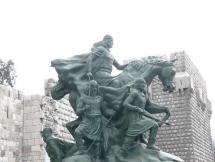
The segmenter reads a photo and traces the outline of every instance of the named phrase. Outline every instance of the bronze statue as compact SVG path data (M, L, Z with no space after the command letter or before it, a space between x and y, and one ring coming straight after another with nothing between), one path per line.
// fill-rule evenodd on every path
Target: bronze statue
M180 158L166 153L162 153L155 145L158 128L163 124L170 125L167 121L170 116L169 108L154 103L149 99L148 87L157 75L163 86L163 90L172 93L175 87L173 80L175 75L174 60L169 61L165 59L157 57L148 57L143 60L135 60L125 65L120 65L109 52L113 45L113 39L110 35L106 35L101 41L94 43L90 52L86 54L76 55L68 59L57 59L52 61L52 65L58 74L59 79L57 83L53 88L51 92L52 98L59 100L69 93L69 100L71 105L78 117L77 119L66 124L67 128L76 141L78 151L67 158L62 162L92 162L96 161L101 162L122 162L117 154L121 155L125 154L123 162L141 162L149 162L153 158L157 162L184 162ZM112 67L113 66L122 71L119 75L111 77ZM166 113L162 119L155 118L152 114L158 113ZM62 152L55 156L61 160L64 156L64 152ZM149 131L149 137L147 142L142 136ZM133 146L134 141L138 144ZM142 144L143 140L146 145Z

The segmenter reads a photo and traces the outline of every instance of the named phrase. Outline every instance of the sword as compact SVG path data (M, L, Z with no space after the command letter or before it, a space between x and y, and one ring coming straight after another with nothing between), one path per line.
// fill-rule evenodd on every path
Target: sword
M161 120L148 115L143 112L140 112L141 114L149 118L154 120L163 124L165 124L169 126L172 124L169 123Z

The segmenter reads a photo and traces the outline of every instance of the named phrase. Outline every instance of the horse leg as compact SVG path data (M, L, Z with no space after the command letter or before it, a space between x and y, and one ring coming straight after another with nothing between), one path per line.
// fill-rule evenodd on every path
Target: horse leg
M150 103L150 104L146 106L146 110L150 113L152 114L165 113L165 115L162 119L162 121L166 121L170 116L170 113L169 108L165 107L166 106L161 106L157 104L153 103Z

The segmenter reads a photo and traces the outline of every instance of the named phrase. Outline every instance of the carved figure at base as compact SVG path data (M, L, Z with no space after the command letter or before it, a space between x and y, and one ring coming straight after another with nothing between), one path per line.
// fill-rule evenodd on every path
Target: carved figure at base
M101 151L100 147L101 139L102 120L101 107L102 97L98 95L98 85L96 81L93 80L89 82L89 84L87 90L88 95L84 95L79 99L76 112L77 115L82 118L82 120L78 127L75 130L74 134L74 138L79 149L79 153L83 154L88 152L92 146L92 145L96 146L98 157ZM86 138L91 140L92 142L90 145L86 146L83 140L83 139L87 139Z
M71 155L78 150L75 144L67 142L63 140L56 138L52 137L52 129L50 128L44 128L42 132L41 130L41 135L43 138L43 139L46 144L46 148L45 148L47 153L50 158L50 161L53 162L62 162L62 159L66 157L67 155Z
M146 132L146 131L150 131L149 136L147 147L148 149L159 150L155 145L156 141L156 137L159 126L157 122L153 120L154 116L153 116L145 110L146 100L147 102L145 88L146 90L146 84L145 80L141 79L137 79L134 84L134 89L130 92L128 97L125 100L123 104L127 112L126 112L128 123L128 127L121 150L124 154L124 156L129 149L129 148L135 140L136 137Z

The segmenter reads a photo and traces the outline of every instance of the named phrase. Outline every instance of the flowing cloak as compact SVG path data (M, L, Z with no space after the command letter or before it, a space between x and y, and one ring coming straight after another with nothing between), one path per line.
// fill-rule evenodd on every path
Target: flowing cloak
M86 74L88 73L89 69L89 61L92 54L93 53L88 53L86 54L76 55L71 58L67 59L58 59L54 60L51 62L51 66L55 68L57 73L58 73L59 80L61 81L70 87L74 86L74 85L79 89L77 90L82 90L82 88L85 88L84 84L86 84L89 80ZM120 107L123 97L127 91L128 88L124 87L120 88L102 87L100 92L101 92L105 100L109 102L109 105L116 107ZM99 56L94 60L93 59L92 68L92 73L95 73L97 69L96 67L99 67L100 60L103 57ZM110 77L110 79L109 77L110 83L113 78L114 77Z
M78 85L83 82L80 81L87 81L87 79L88 79L86 75L88 71L89 67L88 64L90 57L91 53L87 53L87 54L76 55L71 58L67 59L56 59L51 62L51 66L55 68L55 69L58 74L59 80L64 82L65 83L70 86L74 84L77 86Z
M61 81L70 87L75 85L78 89L83 88L83 84L85 84L90 79L87 77L87 73L91 71L93 75L98 71L100 70L100 68L104 66L104 60L105 54L97 53L95 54L98 57L93 57L94 53L91 52L86 54L76 55L71 58L67 59L56 59L51 62L51 66L55 68L55 69L58 74L59 80ZM94 79L100 84L103 85L107 85L115 78L111 76L102 76ZM92 61L91 66L90 64L90 60Z

